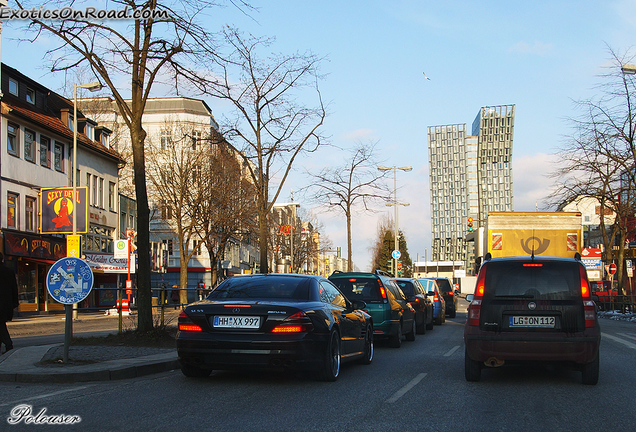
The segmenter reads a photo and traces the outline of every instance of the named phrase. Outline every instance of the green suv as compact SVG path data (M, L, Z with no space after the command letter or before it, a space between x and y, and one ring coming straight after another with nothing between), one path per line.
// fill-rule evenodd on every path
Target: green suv
M406 296L391 276L379 270L374 273L350 272L334 272L329 278L350 301L363 300L368 306L364 309L372 318L375 338L388 338L390 347L401 347L402 335L406 335L406 340L411 341L415 340L416 330L415 311L409 302Z

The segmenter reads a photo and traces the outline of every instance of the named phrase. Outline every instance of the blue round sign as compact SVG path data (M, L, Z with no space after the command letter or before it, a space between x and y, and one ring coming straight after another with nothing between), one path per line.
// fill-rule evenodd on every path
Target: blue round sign
M398 250L394 250L392 253L392 257L397 260L400 259L401 255L400 251Z
M67 257L59 260L52 265L47 275L46 283L49 294L58 302L64 304L73 304L78 303L85 299L92 289L94 280L93 273L89 265L82 259L71 257Z

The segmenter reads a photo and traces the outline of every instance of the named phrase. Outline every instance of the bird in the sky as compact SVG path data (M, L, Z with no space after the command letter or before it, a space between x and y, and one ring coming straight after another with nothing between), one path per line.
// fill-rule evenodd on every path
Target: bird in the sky
M426 76L427 75L423 72L424 77L428 80L430 80L430 78Z

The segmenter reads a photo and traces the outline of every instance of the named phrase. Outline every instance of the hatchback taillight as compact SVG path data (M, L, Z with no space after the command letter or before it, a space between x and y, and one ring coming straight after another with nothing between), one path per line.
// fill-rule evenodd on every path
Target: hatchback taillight
M596 315L596 310L594 302L591 299L589 284L585 268L581 265L579 269L580 273L580 277L581 293L583 301L584 309L585 328L595 327L597 318Z
M481 268L479 273L473 300L469 306L468 311L468 324L472 326L479 326L480 319L480 315L482 300L485 290L485 286L486 268L485 266Z

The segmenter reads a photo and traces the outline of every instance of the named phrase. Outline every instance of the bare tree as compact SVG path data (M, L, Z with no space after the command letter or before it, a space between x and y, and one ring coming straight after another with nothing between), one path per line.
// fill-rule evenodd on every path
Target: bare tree
M608 261L617 260L619 285L623 286L624 245L628 238L636 232L634 225L634 216L636 212L636 81L633 75L627 75L622 72L622 66L634 60L635 56L628 53L620 54L608 48L612 63L607 74L601 75L603 80L599 87L600 93L598 97L576 102L582 113L581 118L571 119L575 128L575 133L559 151L560 162L559 167L553 174L557 181L556 189L550 196L551 202L569 202L582 195L595 197L600 203L601 224ZM605 209L613 211L616 216L613 226L608 228L604 224ZM613 247L617 242L619 247L615 251Z
M226 246L231 238L235 238L239 240L249 240L255 237L256 225L256 209L254 205L256 193L255 187L246 172L243 159L231 148L221 135L213 131L209 159L207 163L206 175L200 179L200 184L196 186L200 193L200 198L195 212L197 221L195 229L199 237L204 241L210 258L212 277L212 286L216 285L218 278L218 268L217 264L223 256Z
M378 163L375 157L375 147L377 143L366 144L360 143L350 151L350 156L345 158L346 162L343 166L323 168L318 174L310 174L314 180L311 187L312 192L312 200L325 206L327 210L336 210L344 213L346 221L348 257L348 271L352 271L352 235L351 228L352 216L358 208L362 212L370 212L374 210L369 206L375 201L388 199L390 191L384 180L385 173L377 170Z
M219 84L200 89L210 95L230 102L234 109L232 118L226 118L224 135L244 159L257 192L260 254L260 272L268 273L268 233L267 216L279 195L297 157L304 153L315 151L322 144L318 131L327 115L317 87L318 67L322 59L313 54L277 55L266 53L266 61L258 57L259 53L271 45L272 39L245 37L236 29L226 28L224 34L226 43L234 49L228 56L216 55L215 62L223 71ZM318 108L309 108L298 104L296 97L307 87L314 87L318 97ZM275 177L277 182L270 196L270 191Z
M63 71L87 64L95 75L107 86L129 130L132 144L134 178L138 218L138 328L142 332L153 328L152 314L150 272L149 209L146 178L144 144L147 133L142 126L142 116L147 100L154 85L162 78L176 86L180 83L196 81L201 87L206 85L197 71L205 53L214 52L212 35L198 23L201 12L218 5L213 1L165 0L116 0L111 3L137 11L145 10L155 14L132 22L112 21L91 21L87 18L70 16L66 19L56 21L32 20L28 29L34 40L48 33L54 35L59 44L46 52L53 71ZM40 8L41 2L33 6L24 1L15 1L20 9ZM46 7L68 7L68 1L50 1ZM122 88L121 79L128 82L130 86ZM246 7L243 2L236 0L233 4ZM130 96L122 93L130 91Z
M204 186L208 183L208 168L210 153L209 149L193 146L192 139L191 126L167 119L168 127L173 133L169 141L163 145L147 140L146 145L148 149L148 179L151 185L149 192L153 202L158 204L151 217L161 230L176 233L180 262L180 288L187 288L188 272L188 264L199 248L189 247L193 240L198 242L197 228L201 222L199 217L203 196L207 191ZM187 291L180 291L181 303L187 303Z

